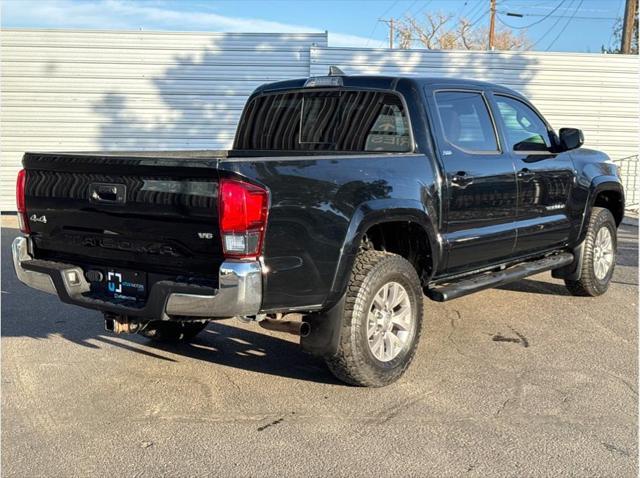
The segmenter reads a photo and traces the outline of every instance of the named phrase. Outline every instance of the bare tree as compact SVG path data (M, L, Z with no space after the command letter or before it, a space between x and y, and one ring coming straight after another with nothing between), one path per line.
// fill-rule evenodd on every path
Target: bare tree
M404 28L400 30L396 30L397 34L398 44L400 49L407 49L411 48L414 42L413 31L409 29Z
M606 47L603 45L600 50L604 53L618 54L623 52L620 47L621 43L623 26L623 22L622 18L618 18L614 24L611 39L610 46ZM633 26L633 30L631 44L631 54L639 54L638 39L638 10L636 10Z
M517 36L511 29L497 29L494 38L494 46L496 50L527 50L531 48L532 44L524 32L520 32ZM471 45L471 49L477 50L486 48L489 30L486 26L481 28L473 29L468 32L466 42L463 38L462 45L468 44Z
M467 18L454 19L454 15L441 13L428 13L422 22L412 16L397 21L397 34L400 48L410 48L416 46L420 46L430 49L454 49L481 50L486 48L488 35L488 29L484 27L476 28ZM495 34L495 48L499 50L526 50L531 47L531 43L524 31L517 35L510 29L498 29Z
M462 43L463 49L469 50L474 49L474 45L471 43L470 38L472 34L472 25L470 21L464 18L461 18L459 23L457 31L458 33L458 37Z

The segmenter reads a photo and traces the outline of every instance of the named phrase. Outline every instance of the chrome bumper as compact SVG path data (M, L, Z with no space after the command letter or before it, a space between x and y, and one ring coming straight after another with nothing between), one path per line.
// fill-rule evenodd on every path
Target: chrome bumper
M229 317L254 315L259 312L262 300L262 276L260 263L256 261L250 262L222 262L219 271L219 287L215 295L200 295L185 293L171 293L168 298L166 306L166 314L205 317Z
M218 289L214 289L169 281L161 281L154 284L149 293L147 303L142 308L134 308L87 296L90 287L81 268L73 265L34 259L30 253L29 238L17 237L12 244L13 263L18 279L28 286L49 293L56 294L64 302L113 313L132 316L139 316L165 320L172 316L214 318L254 315L259 313L262 301L262 269L259 261L245 262L226 261L220 265Z
M12 250L13 262L17 277L22 282L30 287L47 293L56 294L56 289L50 276L47 274L26 270L22 266L22 262L33 260L28 249L28 240L23 237L17 237L12 244Z

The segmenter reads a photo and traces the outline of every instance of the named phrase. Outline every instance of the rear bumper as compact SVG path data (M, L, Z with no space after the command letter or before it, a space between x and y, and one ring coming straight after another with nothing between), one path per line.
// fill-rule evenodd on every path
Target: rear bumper
M162 320L187 317L222 318L238 316L255 315L260 311L262 300L262 271L260 262L256 261L249 262L227 261L220 265L218 289L192 284L164 280L157 282L151 287L146 303L139 306L128 306L89 296L90 285L84 277L84 272L80 267L70 264L34 259L30 252L31 248L29 238L19 237L14 240L12 247L13 262L18 279L29 287L57 295L63 302L116 314Z

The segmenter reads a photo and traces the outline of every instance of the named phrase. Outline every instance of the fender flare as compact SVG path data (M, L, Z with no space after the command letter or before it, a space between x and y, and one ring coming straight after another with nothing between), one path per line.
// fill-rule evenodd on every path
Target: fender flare
M442 246L435 227L423 204L416 200L378 199L361 204L355 211L351 218L338 260L336 269L329 294L323 308L329 308L336 304L344 294L349 281L350 275L362 238L367 230L373 226L389 222L407 222L416 223L424 229L429 240L429 245L432 252L432 271L436 271L442 254Z
M582 266L584 259L584 244L587 232L587 227L597 196L602 192L609 191L613 191L621 194L624 204L624 189L618 178L614 176L602 175L594 178L590 184L588 197L585 206L577 244L572 250L575 259L573 263L559 269L552 271L552 277L567 280L579 280L581 276Z
M606 191L613 191L621 195L623 202L623 209L624 207L624 189L618 177L606 175L602 175L594 178L592 180L589 187L588 197L586 202L579 234L578 235L578 244L581 244L584 240L586 236L586 228L589 222L592 210L596 199L599 194Z

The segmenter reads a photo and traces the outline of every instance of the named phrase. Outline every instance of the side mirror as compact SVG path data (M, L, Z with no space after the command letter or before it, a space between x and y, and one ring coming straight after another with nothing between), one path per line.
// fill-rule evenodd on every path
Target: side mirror
M565 151L576 149L580 147L584 144L584 137L583 133L580 129L572 128L561 128L559 132L559 138L561 147Z

